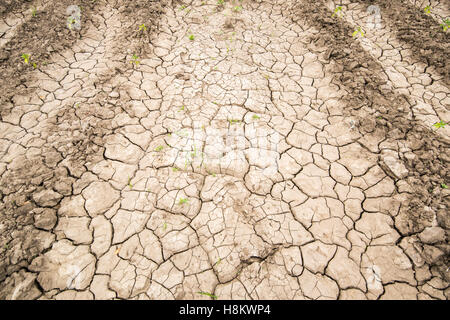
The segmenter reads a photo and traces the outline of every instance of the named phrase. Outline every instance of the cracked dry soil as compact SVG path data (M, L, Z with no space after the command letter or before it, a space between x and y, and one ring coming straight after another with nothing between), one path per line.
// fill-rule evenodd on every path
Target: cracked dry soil
M134 0L7 1L0 4L0 299L212 299L202 291L221 299L449 299L448 189L442 186L449 183L449 126L437 129L432 124L449 121L448 34L438 25L450 12L447 1L390 0L380 4L381 24L373 29L368 26L372 1L242 0L219 3L215 0L155 1ZM81 7L81 30L68 30L66 8L72 4ZM28 53L36 68L23 62L21 54ZM359 25L366 31L364 37L351 35ZM343 6L338 17L332 15L336 6ZM432 15L422 11L430 3Z

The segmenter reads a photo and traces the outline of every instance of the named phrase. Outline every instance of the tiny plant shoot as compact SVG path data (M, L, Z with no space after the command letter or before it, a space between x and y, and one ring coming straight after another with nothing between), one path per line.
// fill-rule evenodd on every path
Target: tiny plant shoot
M195 38L193 34L192 33L189 37L189 40L194 41Z
M217 298L218 297L210 293L204 292L196 292L199 294L211 297L211 298L216 300Z
M335 9L333 14L332 15L333 18L335 16L340 17L339 14L340 13L342 13L342 6L337 6Z
M22 54L22 56L20 56L24 59L24 63L26 64L30 63L29 62L30 55L28 54Z
M430 7L429 5L425 7L424 10L425 14L430 14L431 12L431 8L432 10L431 5Z
M439 25L442 27L443 31L447 31L447 30L450 26L450 19L447 18L445 21L444 19L442 24Z
M134 63L136 66L140 63L139 58L137 55L133 54L131 63Z

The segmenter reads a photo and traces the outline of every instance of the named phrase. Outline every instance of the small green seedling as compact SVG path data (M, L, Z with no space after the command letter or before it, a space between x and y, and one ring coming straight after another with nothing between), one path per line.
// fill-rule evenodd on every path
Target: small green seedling
M432 125L438 129L440 128L444 128L447 123L446 123L441 120L441 121L434 124Z
M443 23L439 25L443 28L443 31L447 31L447 30L450 26L450 19L443 20Z
M261 117L257 115L253 115L252 118L252 119L257 120L261 119L259 118Z
M197 149L194 145L194 151L190 153L191 157L194 158L197 156Z
M181 205L182 205L188 202L188 199L186 198L180 198L178 204Z
M133 186L131 183L132 178L129 178L128 181L128 185L131 190Z
M342 13L342 6L337 6L335 9L333 14L332 15L333 18L335 16L340 17L338 13L340 13L338 12Z
M234 10L232 11L239 12L242 10L242 6L236 6L232 9Z
M28 54L22 54L22 56L20 56L24 59L24 63L26 64L30 63L29 62L30 55Z
M211 297L211 298L216 300L217 298L218 297L210 293L204 292L196 292L199 294Z
M164 232L167 228L167 224L168 223L164 222L163 226L163 230Z
M186 7L186 5L181 5L179 9L181 11L185 9Z
M425 14L430 14L431 12L432 7L428 5L428 7L427 5L424 9Z
M185 110L185 106L181 106L179 109L179 113L181 111L183 111Z
M76 22L76 19L74 18L69 17L68 20L68 26L71 31L73 27L73 26Z
M32 17L36 17L37 12L36 8L33 8L32 11Z
M218 0L217 3L219 6L224 5L224 0Z
M195 37L192 33L189 37L189 40L194 41Z
M179 171L179 169L175 167L174 168L173 166L172 171L175 172Z
M448 189L448 187L445 183L441 183L441 188L446 189Z
M157 152L158 152L162 151L164 147L161 145L155 148L156 153Z
M352 36L355 37L358 33L361 34L362 37L364 37L364 32L363 30L359 25L353 33Z
M146 31L147 29L145 25L146 24L143 24L139 26L139 31Z
M234 119L229 119L229 122L231 125L235 123L240 123L241 121L242 120Z
M133 54L132 59L130 62L135 64L136 66L140 63L139 58L137 55Z
M36 69L37 68L37 64L36 63L32 63L33 68Z
M222 260L220 259L222 258L219 258L215 265L216 265L216 266L220 264Z

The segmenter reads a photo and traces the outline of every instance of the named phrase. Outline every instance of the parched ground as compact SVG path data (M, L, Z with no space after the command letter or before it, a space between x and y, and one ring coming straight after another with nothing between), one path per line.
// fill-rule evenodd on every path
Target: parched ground
M156 1L134 0L22 1L8 0L0 4L0 299L447 299L449 295L449 149L450 100L448 55L450 32L440 25L450 14L448 1L387 0L378 6L376 1L270 0L219 1L215 0ZM70 4L81 8L81 30L67 28ZM20 56L30 54L28 65Z

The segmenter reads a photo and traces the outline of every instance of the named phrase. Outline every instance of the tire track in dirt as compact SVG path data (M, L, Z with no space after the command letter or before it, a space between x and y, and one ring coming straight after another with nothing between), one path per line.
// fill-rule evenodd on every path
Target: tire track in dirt
M397 180L397 191L405 197L399 214L395 218L397 230L404 236L401 245L412 260L420 256L410 247L413 242L424 258L432 266L431 270L440 277L447 278L446 267L448 263L448 246L445 240L437 245L437 251L426 244L417 247L420 242L415 235L426 226L435 225L434 218L436 214L440 226L448 231L448 223L444 212L448 205L448 191L440 188L440 182L449 180L447 164L449 159L444 155L448 150L448 138L437 136L428 128L423 126L421 121L414 120L408 112L410 107L406 99L392 92L378 75L385 71L351 36L354 30L351 26L341 20L330 18L333 12L326 9L324 2L311 4L301 3L293 11L294 19L296 13L312 25L320 28L320 33L312 40L325 51L327 46L326 55L338 63L342 71L339 81L348 91L347 111L359 117L359 130L365 137L358 141L370 149L380 153L382 161L385 154L402 159L410 174L409 178ZM417 266L423 265L419 257ZM392 139L399 140L398 144ZM384 154L383 149L389 153ZM404 157L401 152L406 152Z
M330 11L332 11L339 5L343 7L340 17L344 19L352 26L355 31L358 26L363 26L364 30L364 38L359 35L355 38L368 53L381 65L387 76L385 79L388 86L398 94L403 94L409 97L409 102L411 105L411 109L415 118L423 121L425 126L432 128L433 124L441 121L448 122L450 118L450 91L440 77L432 72L427 66L421 63L413 62L411 50L402 47L391 33L381 25L376 28L368 28L368 19L369 15L364 6L360 5L353 5L349 7L348 2L329 1L327 4ZM450 127L445 127L434 131L442 136L448 136L450 132Z
M27 266L37 256L50 250L53 241L64 235L66 225L72 216L74 225L84 227L88 221L78 213L84 209L75 207L68 211L59 212L60 204L66 203L89 183L89 174L86 182L86 171L103 159L104 146L103 138L113 132L112 117L122 112L122 108L111 105L112 97L108 97L114 87L115 77L130 67L126 56L117 56L117 48L126 43L125 39L134 37L128 29L122 30L121 20L131 24L136 21L120 15L119 10L126 11L124 6L117 5L117 1L103 1L97 9L102 15L92 15L93 21L84 20L82 38L73 44L71 49L60 53L54 53L46 66L30 72L31 80L26 83L31 95L27 96L14 95L14 104L9 113L3 115L1 142L2 149L1 182L2 205L1 264L2 298L27 299L40 297L42 288L36 280L36 274L31 273ZM146 18L149 24L156 22L155 6L146 2L146 16L141 13L135 16ZM80 270L93 267L92 260L78 257L84 264ZM83 252L88 246L80 246L75 250ZM135 2L133 8L137 7L140 2ZM129 49L136 47L130 44Z
M12 97L18 94L25 95L30 93L26 85L27 80L29 80L29 73L34 70L32 63L36 63L38 69L44 67L52 53L66 49L82 36L83 31L79 32L70 31L67 27L67 21L68 17L66 10L68 6L73 5L73 1L67 0L46 3L42 10L36 12L36 16L24 21L18 25L14 30L14 36L0 48L0 85L1 89L0 106L0 116L9 112L12 102ZM81 0L77 3L84 8L82 17L88 21L92 12L94 12L95 4L89 0ZM30 64L25 64L21 54L30 54Z

